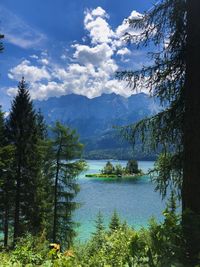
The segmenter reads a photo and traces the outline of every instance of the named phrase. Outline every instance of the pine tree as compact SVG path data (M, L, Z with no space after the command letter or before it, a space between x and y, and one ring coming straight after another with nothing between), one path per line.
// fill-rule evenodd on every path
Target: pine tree
M39 181L37 191L37 197L39 205L39 215L41 222L41 228L40 230L46 233L46 238L51 239L52 229L53 207L53 203L54 171L54 167L52 163L54 159L53 160L52 146L52 142L48 139L47 126L43 116L40 109L36 115L36 120L38 136L39 139L38 144L38 148L39 154L38 159L38 163L40 167Z
M12 207L13 205L13 189L14 185L12 177L12 172L13 154L14 150L13 146L8 144L6 133L4 117L3 111L2 113L1 109L1 105L0 107L0 231L2 231L4 235L4 238L3 242L5 247L9 246L8 245L9 232L9 228L11 225L12 220L11 218L11 214L13 211ZM4 37L4 35L0 34L0 54L4 49L3 44L1 41Z
M158 146L162 148L162 159L157 170L158 175L154 178L157 183L157 188L165 197L168 188L178 190L178 194L182 201L183 224L189 234L185 234L187 246L187 256L189 261L189 265L193 266L198 263L198 255L200 251L200 190L199 169L200 161L199 152L200 148L199 135L200 108L199 103L200 98L199 89L199 65L200 53L199 49L200 31L200 22L199 18L200 4L199 0L161 0L152 9L138 19L129 19L130 25L141 30L141 35L138 37L127 34L126 37L128 41L139 41L143 45L154 44L156 50L152 54L153 64L138 71L126 71L118 74L119 78L127 80L134 89L144 81L150 90L151 95L160 100L163 105L163 110L154 117L143 120L143 121L129 127L125 130L126 134L133 139L141 133L141 139L148 144L151 144L150 149L156 149ZM190 219L185 219L185 213L190 210Z
M12 174L13 160L14 148L13 146L8 144L6 136L5 126L5 122L3 116L3 114L0 110L0 218L2 229L0 229L0 231L2 231L4 235L4 246L7 247L8 243L9 231L9 227L10 229L12 225L13 205L14 201L13 196L14 183Z
M115 209L111 218L111 220L109 226L110 231L112 232L120 228L121 224L119 216L116 210Z
M109 175L114 173L115 172L115 168L109 160L106 164L107 165L103 168L102 173L105 174L109 174Z
M95 251L97 251L102 248L102 246L105 241L105 232L104 219L102 214L100 210L97 215L97 217L95 221L95 232L93 234L93 243L95 247Z
M183 209L186 213L183 218L183 222L187 245L187 249L189 256L189 262L191 265L200 264L200 204L200 153L199 155L200 147L200 142L199 138L200 132L200 90L199 70L200 53L199 49L200 43L200 19L199 21L200 3L198 0L186 0L186 49L185 60L186 64L184 92L184 108L183 145L184 149L183 154L183 173L182 202Z
M38 156L39 154L37 145L38 143L38 137L36 121L36 116L30 96L24 79L23 77L18 87L18 92L12 103L11 111L7 125L9 137L9 142L15 147L14 162L13 173L15 181L15 204L14 227L14 241L26 231L29 231L33 233L37 233L40 227L39 208L39 204L37 198L37 192L39 171L38 160Z
M85 164L82 160L72 161L72 160L80 157L82 150L82 144L79 143L78 137L75 132L69 128L65 127L58 122L57 121L55 127L52 129L54 138L52 141L52 151L53 157L52 165L54 168L54 200L53 223L53 230L52 236L53 242L61 242L68 247L72 244L73 237L75 236L74 225L75 225L72 219L72 212L79 206L75 201L74 203L74 198L79 191L79 186L75 179L78 175L85 168Z
M103 215L102 214L100 210L97 215L97 217L95 223L95 227L96 231L95 231L94 235L98 236L102 234L105 230Z
M0 231L3 232L4 232L3 226L4 224L4 191L3 193L4 180L5 178L3 177L4 169L3 156L2 149L4 145L5 134L4 127L4 120L2 111L0 109Z
M133 90L144 85L149 89L149 94L157 100L164 109L154 116L141 121L124 129L124 135L135 145L136 138L140 138L145 148L150 151L155 150L159 147L163 155L170 155L170 168L167 173L165 167L163 171L160 164L159 175L154 178L157 183L157 188L164 198L167 188L172 187L178 191L179 196L181 196L183 163L183 133L184 101L183 95L185 80L185 68L186 64L185 59L186 33L186 9L184 0L162 0L146 13L139 18L129 20L130 26L140 30L141 32L140 36L133 36L130 34L126 34L127 41L136 42L139 48L151 44L151 49L153 45L154 50L151 54L152 60L152 65L145 66L141 69L137 71L124 71L117 74L118 77L127 81ZM162 182L159 178L161 173L165 178Z
M138 164L138 162L134 160L129 160L126 166L126 169L127 173L131 174L135 174L139 173Z
M0 33L0 52L2 52L4 48L2 43L1 40L2 39L4 38L4 35Z
M41 140L43 140L47 139L48 135L47 132L47 126L43 115L41 111L41 109L39 109L39 110L36 114L36 122L37 126L38 136Z
M2 147L5 143L5 125L3 113L1 110L1 105L0 107L0 146Z

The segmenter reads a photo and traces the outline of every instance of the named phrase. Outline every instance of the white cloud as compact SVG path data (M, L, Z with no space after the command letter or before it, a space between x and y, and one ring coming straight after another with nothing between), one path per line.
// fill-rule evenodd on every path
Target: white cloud
M24 60L18 65L10 70L8 77L13 80L17 80L17 81L21 80L22 76L24 76L26 80L33 83L39 81L43 79L49 80L50 79L50 75L49 73L44 66L40 68L36 66L31 65L31 62L27 60Z
M38 47L45 42L46 38L46 36L42 33L26 24L23 20L10 11L4 7L0 5L0 17L3 18L1 22L1 31L4 33L5 37L5 41L6 41L22 48L34 48Z
M97 45L94 47L90 47L85 45L81 45L77 44L73 46L76 49L74 54L74 58L81 64L93 64L94 66L98 66L107 60L110 59L113 54L113 50L105 43Z
M126 48L123 48L119 50L118 50L116 54L119 55L123 56L126 55L130 55L131 53L131 52L128 48L124 47Z
M38 62L44 65L48 65L49 64L49 60L46 58L41 58L43 59L39 59Z
M89 35L93 44L103 43L107 43L112 42L112 38L113 38L115 34L114 33L110 27L106 20L108 17L107 13L101 7L97 7L96 9L91 10L87 10L85 13L84 25L86 30L89 32Z
M103 93L110 93L114 92L126 96L130 95L133 93L127 86L126 82L120 82L114 78L115 72L119 69L118 61L120 57L123 62L128 61L130 56L132 56L131 51L126 47L125 43L121 39L124 32L129 29L129 25L125 25L125 20L116 30L112 30L107 21L109 17L105 10L98 6L96 9L86 11L85 14L84 25L90 39L90 43L84 44L75 42L71 47L74 50L71 57L68 50L61 54L60 58L69 62L67 66L61 66L52 62L52 59L48 55L47 51L43 51L40 55L33 55L29 57L34 61L24 60L16 66L11 69L8 75L10 79L13 79L19 81L23 75L29 84L29 89L33 99L47 99L48 97L65 95L71 93L83 95L92 98L100 95ZM16 93L16 88L8 88L8 94L11 95ZM139 16L139 13L133 11L130 16Z
M33 84L31 90L31 95L33 99L38 99L42 100L43 99L47 99L48 97L55 96L60 96L65 94L66 92L63 86L63 83L59 83L54 81L51 81L46 84L38 83Z
M97 16L109 18L109 17L105 10L100 7L96 7L98 8L92 10L91 13L92 16Z
M12 97L16 95L18 90L16 87L9 87L7 90L8 97L9 96L11 96Z
M109 18L109 17L105 10L100 7L98 7L94 9L86 9L85 13L83 14L85 14L84 23L86 24L94 19L94 18L99 16L100 17L105 18Z
M133 10L128 18L123 20L122 24L118 26L116 30L116 34L118 38L117 39L116 45L121 46L125 44L124 37L127 33L135 37L133 41L134 42L138 42L138 37L141 33L141 31L140 29L136 29L130 26L128 22L129 19L140 19L144 16L142 14L137 12L138 11Z
M34 59L38 59L40 58L36 55L34 54L30 56L30 58Z
M118 37L122 37L125 35L123 34L129 33L135 35L137 35L141 33L141 31L139 30L137 30L131 27L128 22L129 19L140 19L144 16L142 14L137 12L137 10L136 12L135 10L131 12L130 16L126 19L123 20L122 24L117 27L116 32L116 33Z

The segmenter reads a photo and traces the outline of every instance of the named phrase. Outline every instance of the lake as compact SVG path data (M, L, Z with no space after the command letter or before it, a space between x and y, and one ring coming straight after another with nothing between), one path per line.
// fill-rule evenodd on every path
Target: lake
M154 191L154 186L151 182L148 176L143 176L139 181L118 181L98 180L98 178L85 178L85 174L98 173L106 164L107 160L89 160L87 161L89 168L85 173L82 173L78 179L81 189L75 201L82 203L82 207L76 210L74 216L74 220L80 223L80 227L78 227L78 239L82 241L88 238L94 230L94 222L99 211L103 213L105 224L108 225L111 216L114 210L117 211L122 219L127 221L129 225L133 226L137 229L143 226L147 226L149 220L153 215L158 221L162 221L162 212L165 207L165 202L161 200L159 193ZM154 162L150 161L139 161L138 163L139 167L144 173L153 167ZM127 161L122 161L110 160L113 165L119 163L123 166L126 166Z

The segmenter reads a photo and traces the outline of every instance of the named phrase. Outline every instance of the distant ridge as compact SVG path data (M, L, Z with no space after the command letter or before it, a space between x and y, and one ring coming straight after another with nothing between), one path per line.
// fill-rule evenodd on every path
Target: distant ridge
M157 113L160 109L160 105L147 95L143 93L135 94L127 98L113 93L111 94L102 94L101 96L90 99L85 96L71 94L59 97L52 97L47 100L39 101L34 101L36 109L41 109L48 124L52 124L57 120L61 121L64 124L76 129L79 134L81 139L85 144L85 156L88 157L99 158L111 156L115 158L129 158L127 150L131 151L130 147L117 140L112 126L121 126L131 124ZM141 153L137 157L143 157ZM122 151L120 156L118 150Z

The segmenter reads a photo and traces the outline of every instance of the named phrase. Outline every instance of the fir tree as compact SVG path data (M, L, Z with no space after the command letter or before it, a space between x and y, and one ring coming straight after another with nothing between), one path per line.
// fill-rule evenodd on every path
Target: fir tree
M2 52L4 48L2 43L1 40L2 39L4 38L4 35L0 33L0 52Z
M1 110L1 105L0 107L0 146L2 147L5 143L5 125L3 113Z
M126 166L126 172L130 174L135 174L139 173L138 164L138 162L134 160L129 160Z
M114 173L115 172L115 168L109 160L106 164L107 165L103 168L102 173L105 174L109 174L109 175Z
M200 251L200 182L199 178L200 174L200 159L199 155L200 147L199 137L200 133L199 120L200 122L199 89L199 66L200 54L199 49L200 41L200 22L199 18L200 4L199 0L161 0L154 7L145 14L139 18L129 20L130 25L141 30L141 35L136 37L130 34L125 35L128 41L136 41L143 45L154 44L156 49L152 54L153 64L138 71L127 71L118 73L118 77L127 80L134 89L140 84L143 80L150 90L151 95L160 100L163 105L163 110L154 117L143 120L143 121L129 127L124 131L133 141L140 131L142 140L151 145L149 149L156 149L159 145L162 149L162 162L165 164L160 164L155 179L157 183L157 187L163 195L166 195L167 188L178 189L178 194L182 201L183 224L189 234L185 234L187 249L186 257L188 257L189 265L193 266L198 263L198 255ZM185 219L185 213L190 210L190 219ZM168 162L166 165L163 160L166 158ZM192 226L188 222L190 221L194 222Z
M119 229L121 225L120 219L118 214L116 210L115 209L111 218L111 220L109 226L110 231L112 232Z
M105 241L105 232L104 219L102 214L100 210L97 215L97 217L95 221L95 233L93 233L93 241L95 245L95 250L97 250L101 249L102 246Z
M82 150L82 144L79 143L78 137L75 132L69 128L65 127L58 122L57 122L54 128L52 129L54 138L52 141L52 151L53 157L52 165L54 169L54 194L53 223L53 227L52 238L54 243L60 241L68 247L72 244L73 237L75 236L74 228L75 224L72 219L72 212L79 206L75 201L74 203L74 198L79 191L79 186L75 179L78 174L85 168L85 164L82 160L72 161L72 160L80 157Z
M36 115L36 120L38 139L38 153L39 151L38 160L38 164L40 171L39 175L39 179L37 189L37 196L39 207L39 217L41 222L41 226L40 230L46 232L46 237L50 239L51 235L52 222L53 212L52 214L53 204L53 192L54 178L54 174L52 164L53 159L52 156L52 149L51 142L48 138L47 130L47 126L43 116L40 109Z
M13 175L15 180L15 204L14 227L14 241L18 237L22 235L26 230L36 234L40 226L39 209L39 204L37 198L37 192L39 171L38 160L39 153L37 145L38 143L38 138L36 120L36 116L30 96L24 79L23 77L18 87L18 92L12 103L11 111L7 125L10 143L14 146L15 150L14 159Z
M0 215L1 227L0 231L2 231L4 235L4 246L7 247L8 243L9 231L9 227L11 226L13 210L13 190L14 186L12 174L13 154L14 150L13 146L8 144L6 136L4 117L3 119L3 114L0 110Z
M95 223L95 227L96 231L95 231L94 235L98 236L102 234L105 230L103 215L102 214L100 210L97 215L97 217Z
M38 133L38 137L42 140L48 139L46 138L48 137L47 130L47 126L43 115L40 109L39 110L36 114L36 121Z

